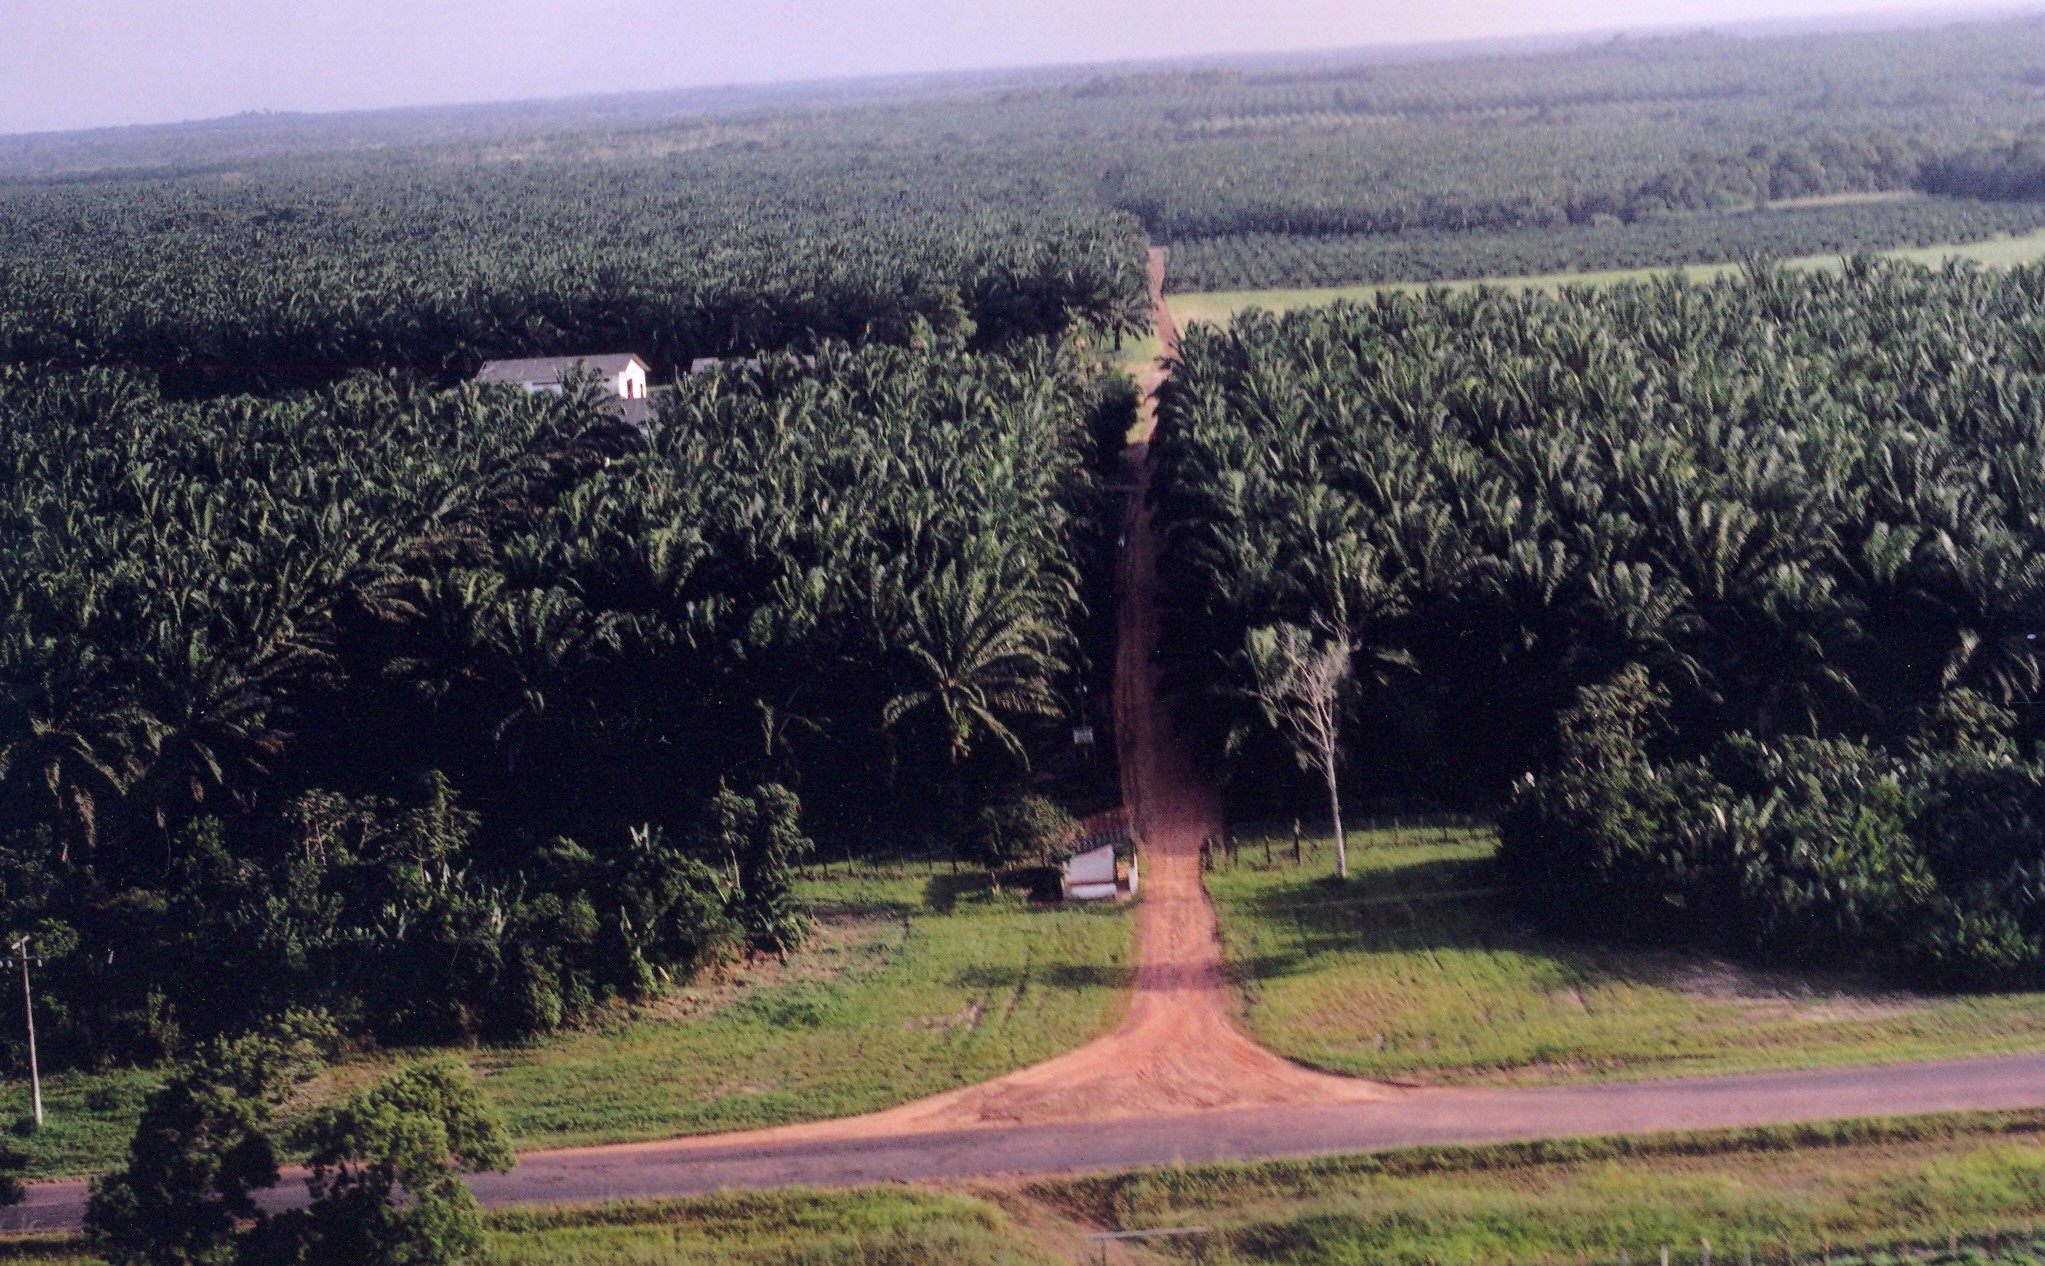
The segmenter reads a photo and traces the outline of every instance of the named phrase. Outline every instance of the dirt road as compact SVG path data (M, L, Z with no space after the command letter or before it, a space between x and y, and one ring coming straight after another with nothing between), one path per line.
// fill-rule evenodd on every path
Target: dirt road
M1221 965L1215 913L1200 882L1199 842L1219 822L1216 800L1197 775L1158 691L1150 654L1156 638L1156 543L1144 501L1149 475L1147 443L1129 453L1135 490L1126 514L1115 705L1126 795L1144 851L1135 984L1128 1014L1112 1033L1064 1056L995 1080L862 1117L718 1136L526 1154L513 1174L480 1177L473 1185L485 1203L495 1205L689 1194L735 1187L850 1184L1013 1173L1059 1173L1187 1161L1302 1156L1408 1145L1746 1125L1783 1121L2045 1104L2045 1054L1880 1067L1519 1090L1407 1090L1309 1071L1256 1046L1236 1025ZM39 1184L1 1226L75 1227L84 1202L82 1183ZM1168 356L1177 342L1161 298L1162 256L1153 251L1152 284Z

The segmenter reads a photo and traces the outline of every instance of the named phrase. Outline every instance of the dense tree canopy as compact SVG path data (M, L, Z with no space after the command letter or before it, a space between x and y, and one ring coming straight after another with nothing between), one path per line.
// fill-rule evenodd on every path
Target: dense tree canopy
M967 161L958 173L805 152L800 158L739 155L585 164L410 165L385 161L280 162L214 177L128 177L0 190L0 361L71 365L117 362L159 371L179 390L324 383L354 368L411 368L448 379L470 375L483 358L631 349L649 358L659 376L697 359L844 339L903 343L920 321L982 345L1057 333L1076 322L1116 331L1147 324L1136 225L1070 203L1011 197L999 177Z
M1762 270L1704 286L1671 281L1555 296L1440 292L1191 330L1165 398L1159 493L1176 611L1169 657L1180 678L1213 694L1217 719L1246 687L1238 651L1254 631L1280 621L1346 630L1377 659L1399 657L1350 720L1355 785L1365 792L1452 804L1501 805L1526 773L1558 768L1557 717L1627 670L1648 674L1668 719L1640 760L1714 760L1717 782L1764 805L1825 768L1880 784L1884 749L1903 754L1931 717L1977 698L2016 711L2000 728L2035 738L2045 612L2045 270L1939 272L1860 259L1836 276ZM1656 802L1615 799L1655 822L1637 837L1651 857L1680 857L1711 797L1685 782ZM1978 788L2003 779L2015 815L2035 774L1993 739L1982 746L2008 773L1967 774ZM1847 839L1852 830L1815 812L1788 840ZM2045 925L2024 917L2007 932L2037 947ZM1670 890L1620 884L1627 900L1663 901ZM1794 909L1754 899L1772 918L1796 925ZM2013 863L2038 864L2019 831ZM1586 826L1583 847L1617 846ZM1746 889L1785 877L1763 866ZM1276 764L1249 751L1243 771Z
M54 920L79 946L50 969L54 1040L73 1051L151 1053L298 1002L316 1002L379 1032L414 1037L544 1030L613 993L637 993L734 946L786 947L806 928L787 886L821 822L835 847L957 846L962 813L1031 772L1058 774L1046 736L1078 683L1099 670L1100 554L1109 530L1093 437L1129 396L1073 348L1038 341L980 355L925 330L923 348L824 349L814 367L790 359L706 374L666 399L649 436L619 423L591 387L558 396L364 376L311 395L181 404L122 371L11 375L0 388L0 807L6 811L0 913L16 931Z

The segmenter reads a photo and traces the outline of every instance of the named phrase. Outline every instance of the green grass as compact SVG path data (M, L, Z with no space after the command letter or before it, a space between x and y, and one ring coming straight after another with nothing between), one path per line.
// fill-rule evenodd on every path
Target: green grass
M1132 377L1137 377L1162 355L1162 345L1160 336L1154 332L1135 338L1126 338L1117 359L1123 370Z
M478 1052L473 1060L521 1149L655 1138L812 1120L872 1110L999 1075L1067 1050L1110 1028L1126 1006L1133 922L1126 907L1041 908L1012 893L989 899L982 877L917 871L830 880L805 886L804 896L825 920L816 944L785 966L755 966L726 981L683 992L661 1004L622 1013L604 1027L525 1048Z
M738 1194L686 1200L492 1212L488 1216L488 1240L476 1266L1035 1266L1049 1266L1069 1260L990 1201L967 1195L891 1187L828 1193L794 1192ZM0 1237L0 1262L12 1266L97 1266L72 1236Z
M1458 292L1482 285L1518 290L1554 290L1570 285L1599 286L1647 279L1676 272L1701 281L1739 270L1737 262L1678 267L1572 272L1524 276L1470 279L1446 282L1369 284L1334 287L1167 294L1167 303L1180 326L1198 321L1224 325L1237 312L1256 307L1278 313L1296 308L1322 306L1342 300L1366 302L1383 292L1416 293L1439 287ZM2004 268L2045 258L2045 228L2022 236L2008 236L1973 243L1892 250L1881 255L1933 265L1955 257ZM1835 255L1816 255L1783 261L1792 268L1836 269L1841 260Z
M818 937L784 963L771 959L739 964L649 1004L618 1007L589 1027L527 1045L466 1051L521 1150L639 1140L820 1119L877 1109L994 1076L1051 1057L1108 1030L1126 1007L1133 919L1127 906L1037 907L1013 893L989 894L984 876L917 866L844 871L802 883L801 894L821 918ZM98 1172L118 1162L156 1073L127 1071L59 1076L46 1085L49 1127L22 1140L38 1177ZM358 1057L325 1079L308 1103L422 1051ZM15 1121L27 1113L26 1087L12 1082L0 1098L0 1120Z
M489 1247L481 1260L489 1266L642 1266L725 1263L735 1266L837 1266L926 1263L937 1266L1040 1266L1063 1261L991 1203L964 1195L900 1189L872 1189L833 1193L786 1192L726 1196L706 1199L493 1214Z
M1509 1263L1654 1263L1666 1247L1673 1266L1698 1266L1704 1239L1724 1266L1747 1260L1771 1266L1915 1246L1922 1261L1952 1238L2001 1250L2027 1244L2045 1202L2045 1117L2036 1115L1955 1122L1955 1130L1769 1130L1645 1140L1412 1151L1318 1161L1178 1168L1036 1184L1029 1193L1046 1203L1107 1226L1210 1226L1209 1261L1321 1266L1505 1266Z
M63 1073L46 1078L43 1085L47 1124L39 1133L25 1133L31 1109L27 1082L9 1080L0 1090L0 1120L15 1128L16 1136L7 1139L31 1157L30 1173L36 1176L75 1175L107 1168L111 1159L123 1155L145 1100L161 1078L156 1071L128 1069L96 1073Z
M1353 1075L1434 1083L1588 1080L1945 1057L2045 1048L2045 994L1930 996L1899 992L1849 978L1751 970L1699 956L1559 943L1528 928L1504 907L1490 864L1496 841L1486 832L1463 832L1422 844L1409 829L1398 847L1384 833L1352 837L1350 883L1339 886L1324 878L1333 869L1330 845L1314 840L1303 868L1290 865L1290 836L1277 842L1272 866L1255 840L1210 878L1231 973L1241 990L1248 1026L1260 1041L1304 1063Z

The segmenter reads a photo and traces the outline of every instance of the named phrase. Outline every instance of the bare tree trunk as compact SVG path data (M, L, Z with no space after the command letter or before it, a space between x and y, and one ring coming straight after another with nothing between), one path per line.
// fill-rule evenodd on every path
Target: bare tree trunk
M1324 755L1323 767L1329 795L1339 877L1346 880L1347 876L1346 846L1341 816L1334 752L1331 747Z

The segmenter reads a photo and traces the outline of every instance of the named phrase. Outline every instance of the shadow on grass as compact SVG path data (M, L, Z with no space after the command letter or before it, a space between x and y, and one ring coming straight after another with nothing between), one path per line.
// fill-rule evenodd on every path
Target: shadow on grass
M962 870L957 873L941 873L931 876L924 888L925 907L938 913L949 914L953 912L960 897L970 893L986 891L990 885L989 877L985 872L974 870Z
M1006 899L1029 905L1059 905L1062 894L1059 868L1051 866L1022 866L1002 870L998 876L983 870L969 868L958 873L933 875L924 887L924 900L927 908L937 913L951 914L962 899Z
M1422 955L1439 952L1507 953L1555 965L1580 987L1607 984L1698 992L1705 996L1792 998L1808 1001L1897 996L1894 985L1870 974L1727 957L1712 948L1629 943L1585 934L1581 939L1544 932L1511 906L1490 859L1434 859L1381 868L1358 868L1347 883L1319 875L1279 881L1232 902L1274 935L1264 938L1265 953L1232 957L1226 971L1240 984L1310 972L1313 958L1328 954Z
M1551 950L1503 901L1496 887L1496 872L1490 859L1431 859L1393 867L1359 867L1346 882L1321 875L1269 886L1235 902L1263 926L1290 932L1288 949L1233 960L1229 970L1238 979L1266 979L1299 971L1315 956L1339 952L1411 953L1438 950L1495 950L1505 947L1539 954Z
M956 983L962 987L995 991L1014 990L1026 980L1053 988L1071 990L1101 988L1128 989L1135 983L1135 971L1125 966L1055 964L1034 964L1026 968L967 967L957 974Z

